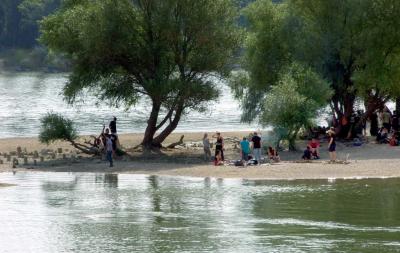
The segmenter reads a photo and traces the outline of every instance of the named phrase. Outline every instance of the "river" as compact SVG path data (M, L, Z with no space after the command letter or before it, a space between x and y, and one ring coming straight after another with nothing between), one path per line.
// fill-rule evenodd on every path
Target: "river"
M123 108L112 108L105 104L96 104L96 99L92 96L86 96L83 103L71 106L64 101L61 93L63 87L67 81L67 74L20 73L0 73L0 138L21 137L32 137L38 135L40 128L40 118L50 112L59 113L73 120L76 124L80 134L91 134L100 132L103 124L108 124L113 115L117 116L119 133L140 133L144 132L149 111L148 103L142 102L127 111ZM240 123L240 116L241 112L237 101L234 100L229 88L226 84L220 83L221 95L218 101L210 104L208 111L204 113L192 112L185 116L175 131L185 132L210 131L254 130L259 127Z
M178 178L121 174L65 173L18 173L0 173L0 182L16 185L9 187L0 187L0 252L25 252L224 252L229 253L262 252L400 252L400 196L399 179L290 181L258 181L200 178Z

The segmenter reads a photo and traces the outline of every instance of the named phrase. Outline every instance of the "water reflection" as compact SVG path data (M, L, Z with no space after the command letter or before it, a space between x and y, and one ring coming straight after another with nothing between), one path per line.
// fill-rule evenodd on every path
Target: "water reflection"
M394 252L399 249L400 227L400 199L399 180L356 180L328 182L324 181L300 181L280 182L236 180L181 178L116 174L21 173L0 174L0 181L18 185L0 189L0 246L8 252L194 252L386 252Z
M118 188L118 174L113 174L109 173L104 175L104 185L112 188Z

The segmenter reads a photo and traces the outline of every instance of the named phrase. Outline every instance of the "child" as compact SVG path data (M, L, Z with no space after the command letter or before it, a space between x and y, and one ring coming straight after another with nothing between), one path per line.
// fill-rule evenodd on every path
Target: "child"
M270 160L270 161L279 162L280 162L280 158L278 152L270 146L268 148L268 156Z

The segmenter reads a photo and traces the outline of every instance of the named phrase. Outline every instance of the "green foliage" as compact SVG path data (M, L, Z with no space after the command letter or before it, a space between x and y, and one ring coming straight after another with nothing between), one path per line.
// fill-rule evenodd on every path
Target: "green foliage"
M40 132L39 137L40 142L48 144L58 140L63 140L67 141L72 142L77 139L78 135L77 136L77 131L72 121L63 117L62 115L53 113L49 113L41 119L41 128Z
M265 126L273 126L276 131L280 134L281 139L285 139L289 141L291 149L294 149L294 142L300 129L313 125L312 120L318 116L318 111L326 104L332 93L327 82L323 80L314 72L310 69L307 69L295 63L283 72L280 76L278 84L273 86L266 96L264 102L264 108L261 115L260 123Z
M158 121L163 124L170 122L169 130L174 129L182 114L192 109L201 111L207 102L218 97L218 90L213 82L215 76L227 75L233 62L233 57L240 43L241 34L236 23L238 13L232 1L228 0L139 0L135 1L123 0L84 0L76 1L71 0L66 2L63 8L55 14L48 17L41 23L42 31L41 41L55 52L66 53L73 62L73 72L64 90L65 97L72 103L83 93L89 91L97 95L100 101L108 101L115 105L124 105L128 108L144 97L151 99L153 112L149 118L148 132L153 135L158 128L157 122L159 112L164 109L167 113L167 120Z
M337 1L315 0L289 0L279 4L275 4L270 0L258 0L246 9L245 13L249 22L247 39L245 45L245 54L242 65L248 73L248 80L232 84L237 94L242 95L243 121L255 120L257 115L264 110L264 101L271 88L279 83L280 73L295 61L310 68L329 82L334 92L330 99L330 104L338 117L344 116L348 117L352 112L357 98L367 99L372 98L383 101L400 95L400 86L397 82L400 72L400 23L398 16L400 9L400 2L396 0L349 0Z

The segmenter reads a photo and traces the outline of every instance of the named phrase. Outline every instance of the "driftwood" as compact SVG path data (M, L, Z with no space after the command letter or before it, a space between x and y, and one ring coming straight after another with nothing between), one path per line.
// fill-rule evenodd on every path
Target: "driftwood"
M182 145L183 143L184 135L181 136L179 141L171 144L166 147L166 148L170 148L170 149L174 148L179 145Z
M75 142L70 140L71 145L82 152L89 155L99 155L101 154L101 150L93 145L90 146Z

